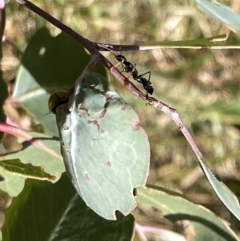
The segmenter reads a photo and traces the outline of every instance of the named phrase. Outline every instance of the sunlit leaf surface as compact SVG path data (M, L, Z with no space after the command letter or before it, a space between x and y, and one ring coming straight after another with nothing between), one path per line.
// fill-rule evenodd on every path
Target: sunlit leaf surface
M207 1L208 0L195 0L200 10L201 10L217 20L225 24L233 29L240 31L240 15L235 12L228 7L220 3Z
M197 205L184 198L182 195L154 186L150 186L143 188L138 188L138 193L137 200L139 204L143 204L151 206L161 211L164 217L168 219L173 222L178 222L182 227L182 231L187 240L197 241L204 240L229 241L234 241L239 240L233 232L223 221L210 211L203 207L204 206Z
M143 129L141 128L137 114L134 111L119 95L114 92L103 92L98 89L92 88L82 88L76 99L76 108L70 110L66 103L56 108L56 117L60 134L61 144L61 149L64 159L65 165L71 180L79 194L90 208L94 210L99 215L107 219L116 219L115 212L117 209L126 216L136 205L135 199L133 193L134 188L145 184L148 173L150 153L148 139ZM73 98L68 102L71 105Z

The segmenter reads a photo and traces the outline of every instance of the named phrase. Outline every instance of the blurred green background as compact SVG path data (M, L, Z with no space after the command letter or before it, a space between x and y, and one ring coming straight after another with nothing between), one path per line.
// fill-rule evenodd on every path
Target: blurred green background
M154 97L176 109L187 127L192 133L197 144L213 172L239 197L240 193L240 157L240 97L239 64L240 50L235 49L215 50L204 49L200 50L182 49L160 49L156 50L128 52L121 53L130 61L137 64L137 68L141 74L151 69L152 73L151 81L155 87ZM198 10L193 0L178 1L140 0L136 1L117 0L113 1L107 0L103 1L88 0L84 1L66 0L36 0L34 3L92 41L116 44L133 44L141 42L171 40L185 40L209 37L221 34L229 35L226 45L239 43L239 33L235 33L225 26ZM192 200L204 205L221 217L232 223L234 229L240 229L239 222L231 215L216 196L204 176L188 144L177 127L169 117L135 98L109 73L110 86L124 97L127 102L132 105L139 114L141 122L149 137L151 145L151 171L147 182L181 192ZM15 47L3 44L3 65L5 72L5 82L13 80L20 58L30 38L36 30L45 25L49 27L53 35L57 35L60 31L15 1L6 4L7 18L5 37L17 46ZM229 1L219 1L240 13L240 1L236 0ZM114 57L110 54L105 54L113 63L117 63Z

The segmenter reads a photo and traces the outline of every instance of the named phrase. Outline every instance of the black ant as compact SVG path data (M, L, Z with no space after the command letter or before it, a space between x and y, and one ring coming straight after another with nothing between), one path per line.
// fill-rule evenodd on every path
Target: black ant
M122 63L122 71L127 73L131 73L133 79L142 84L144 88L147 92L147 94L148 94L152 95L154 90L152 83L150 82L151 72L152 71L149 71L141 75L138 75L138 72L135 66L130 61L129 63L125 57L125 56L119 54L115 54L112 52L117 60ZM149 75L148 80L145 78L142 77L147 74Z
M135 66L137 65L133 65L131 62L127 61L126 57L120 54L116 54L111 50L107 48L107 49L111 51L111 53L115 56L116 60L122 63L122 72L130 73L132 75L133 79L142 84L144 89L147 91L147 96L148 94L152 95L154 90L152 83L150 82L151 72L152 71L149 71L143 74L139 75L138 76L138 71ZM149 74L148 80L145 78L142 77L145 75Z

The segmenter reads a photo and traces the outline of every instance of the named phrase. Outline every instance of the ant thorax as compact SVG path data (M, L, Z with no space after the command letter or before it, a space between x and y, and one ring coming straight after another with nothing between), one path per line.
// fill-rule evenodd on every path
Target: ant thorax
M124 63L126 61L128 60L122 55L118 54L115 55L114 53L114 55L117 61Z
M133 74L134 71L137 72L136 68L134 67L136 66L131 63L127 61L126 61L122 63L123 67L123 70L124 72Z

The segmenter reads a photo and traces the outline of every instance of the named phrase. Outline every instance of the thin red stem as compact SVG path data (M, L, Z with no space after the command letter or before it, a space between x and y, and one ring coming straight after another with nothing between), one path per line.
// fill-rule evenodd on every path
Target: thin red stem
M25 140L29 141L32 144L46 152L53 156L57 157L58 159L62 160L62 157L41 143L41 142L29 135L25 132L22 130L18 128L4 123L0 123L0 131L5 133L9 133L10 134L24 139Z

